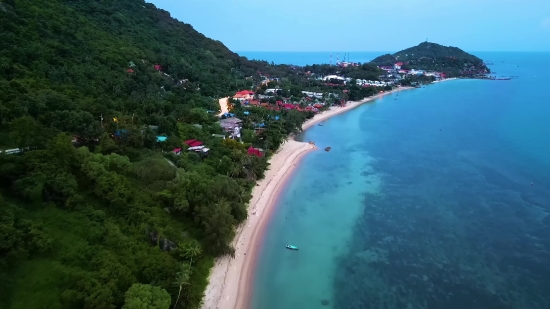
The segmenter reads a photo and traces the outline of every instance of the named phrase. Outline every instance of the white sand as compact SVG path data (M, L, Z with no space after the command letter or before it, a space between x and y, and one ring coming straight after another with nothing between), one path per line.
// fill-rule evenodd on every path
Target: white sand
M211 271L202 309L245 309L249 306L250 295L256 256L256 249L263 236L263 232L268 221L279 192L303 155L317 148L311 144L300 142L291 139L282 145L278 152L270 160L270 168L266 173L265 178L259 181L252 193L253 197L250 203L248 219L239 227L233 244L236 250L235 258L227 257L222 257L217 260L214 267ZM402 87L392 91L379 94L360 101L350 102L344 107L332 107L327 111L316 115L302 126L304 130L335 115L345 112L362 104L376 99L391 93L415 88L409 87ZM224 99L220 99L220 107L222 104Z
M433 83L438 83L448 81L456 80L459 78L445 78L447 79L443 79L438 81L434 81Z

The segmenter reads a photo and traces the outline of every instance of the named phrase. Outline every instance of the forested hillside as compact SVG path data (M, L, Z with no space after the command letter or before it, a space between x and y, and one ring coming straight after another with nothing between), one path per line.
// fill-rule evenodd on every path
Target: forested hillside
M393 54L386 54L378 57L371 61L371 64L383 66L392 66L397 62L403 62L402 69L414 69L427 70L447 73L448 77L457 76L474 76L489 73L489 70L480 58L466 52L457 47L447 46L429 42L424 42L418 45L398 52Z
M199 306L214 256L233 253L231 243L236 225L246 219L251 189L267 168L267 157L312 114L278 110L277 121L263 110L245 120L245 126L252 127L252 121L263 121L267 127L260 135L244 134L244 144L212 135L223 133L214 115L218 109L215 98L251 85L259 72L281 76L294 74L292 67L269 65L265 62L249 61L231 52L221 43L208 39L188 26L169 17L168 13L140 0L0 0L0 149L21 148L20 154L0 154L0 308L27 309L80 309L195 308ZM201 140L210 150L207 156L184 150L179 156L170 152L190 139ZM248 156L246 150L250 145L265 148L266 157ZM159 143L158 135L167 139Z

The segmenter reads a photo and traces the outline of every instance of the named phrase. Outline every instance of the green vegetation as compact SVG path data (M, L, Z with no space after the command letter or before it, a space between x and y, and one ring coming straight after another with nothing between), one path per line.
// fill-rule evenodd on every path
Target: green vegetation
M403 62L402 69L415 69L433 71L446 73L447 77L457 77L466 76L473 77L483 75L489 73L490 71L480 58L465 52L457 47L449 47L440 45L435 43L423 42L417 46L406 49L393 54L386 54L374 59L371 64L382 66L392 66L397 62Z
M199 306L215 256L234 253L231 243L237 225L246 219L251 190L267 168L267 158L311 113L253 109L245 122L245 144L212 136L223 132L212 112L219 110L215 98L251 86L259 80L258 71L291 79L297 75L292 66L276 66L243 58L229 51L219 42L208 39L185 24L175 21L168 14L141 0L97 1L71 0L0 0L0 148L22 148L22 154L0 154L0 308L97 309L121 308L192 308ZM185 150L180 155L170 153L188 139L200 139L210 150L208 156ZM250 145L263 148L267 155L261 158L247 155L246 150ZM266 128L260 135L253 132L254 122L265 122ZM159 134L168 138L165 142L156 142Z
M347 77L355 79L363 79L376 81L379 80L379 76L385 73L385 72L374 65L366 63L358 66L353 66L343 67L327 65L328 64L305 66L304 69L306 71L315 72L316 74L327 75L332 75L341 74Z

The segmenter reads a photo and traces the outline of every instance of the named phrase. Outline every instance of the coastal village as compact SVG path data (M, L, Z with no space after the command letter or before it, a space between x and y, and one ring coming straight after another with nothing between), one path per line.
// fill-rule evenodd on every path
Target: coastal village
M235 139L242 142L241 133L243 125L253 130L256 136L265 130L267 121L278 121L283 111L293 111L309 113L310 117L333 106L345 107L349 99L350 86L371 89L370 95L392 90L396 87L400 87L403 81L412 78L425 77L429 81L439 81L445 79L445 73L437 72L426 72L422 70L402 70L403 62L397 62L392 66L379 66L381 73L376 80L355 79L341 75L328 75L324 76L313 72L307 72L307 80L313 81L324 87L326 91L322 92L311 91L306 88L299 95L284 96L285 90L279 86L282 78L265 75L261 75L255 91L251 90L242 90L237 92L231 97L220 100L219 125L223 130L223 134L212 134L213 137ZM202 156L207 155L210 149L200 140L185 140L180 147L173 148L172 153L180 155L184 150L194 152ZM273 111L273 115L263 115L263 121L251 115L255 113L254 108L258 108ZM172 78L163 69L162 65L154 64L153 69L166 78ZM263 156L263 151L261 147L255 148L251 146L248 152L250 155ZM111 136L115 138L121 138L128 133L126 129L117 129ZM343 62L334 66L343 68L357 66L359 64ZM0 150L1 153L12 154L21 152L20 148ZM169 137L160 135L156 137L158 143L164 143ZM135 63L131 62L127 71L130 74L134 74ZM158 125L149 125L143 128L157 131ZM184 79L175 81L179 85L184 84L188 81ZM73 144L78 144L79 136L73 136ZM240 114L238 118L234 111L239 106ZM201 124L193 124L196 128L201 129ZM114 118L113 122L118 123L118 119ZM217 113L214 111L206 111L210 113ZM270 86L274 88L266 88Z

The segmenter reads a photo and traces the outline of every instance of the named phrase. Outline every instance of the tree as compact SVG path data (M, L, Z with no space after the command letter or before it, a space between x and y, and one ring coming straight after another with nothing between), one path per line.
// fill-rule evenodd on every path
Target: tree
M167 291L159 287L148 285L150 284L141 284L137 283L132 285L125 294L125 300L124 305L121 309L169 309L171 302L170 296Z
M180 250L181 254L182 257L190 261L190 264L192 264L194 260L198 259L202 254L202 249L200 244L197 240L193 239L185 243Z
M10 126L10 137L18 148L23 149L38 147L44 147L44 140L42 135L44 132L44 128L35 120L29 116L23 116L25 117L18 118L11 121Z
M234 231L233 227L235 223L235 219L231 214L231 208L229 204L226 200L221 200L216 204L212 205L204 204L198 207L196 211L196 219L203 229L205 240L208 244L211 251L216 254L227 254L233 251L230 245L234 235Z
M173 309L176 309L180 298L181 296L182 289L186 286L190 285L191 268L191 264L183 263L180 270L177 274L175 284L178 288L178 293Z

